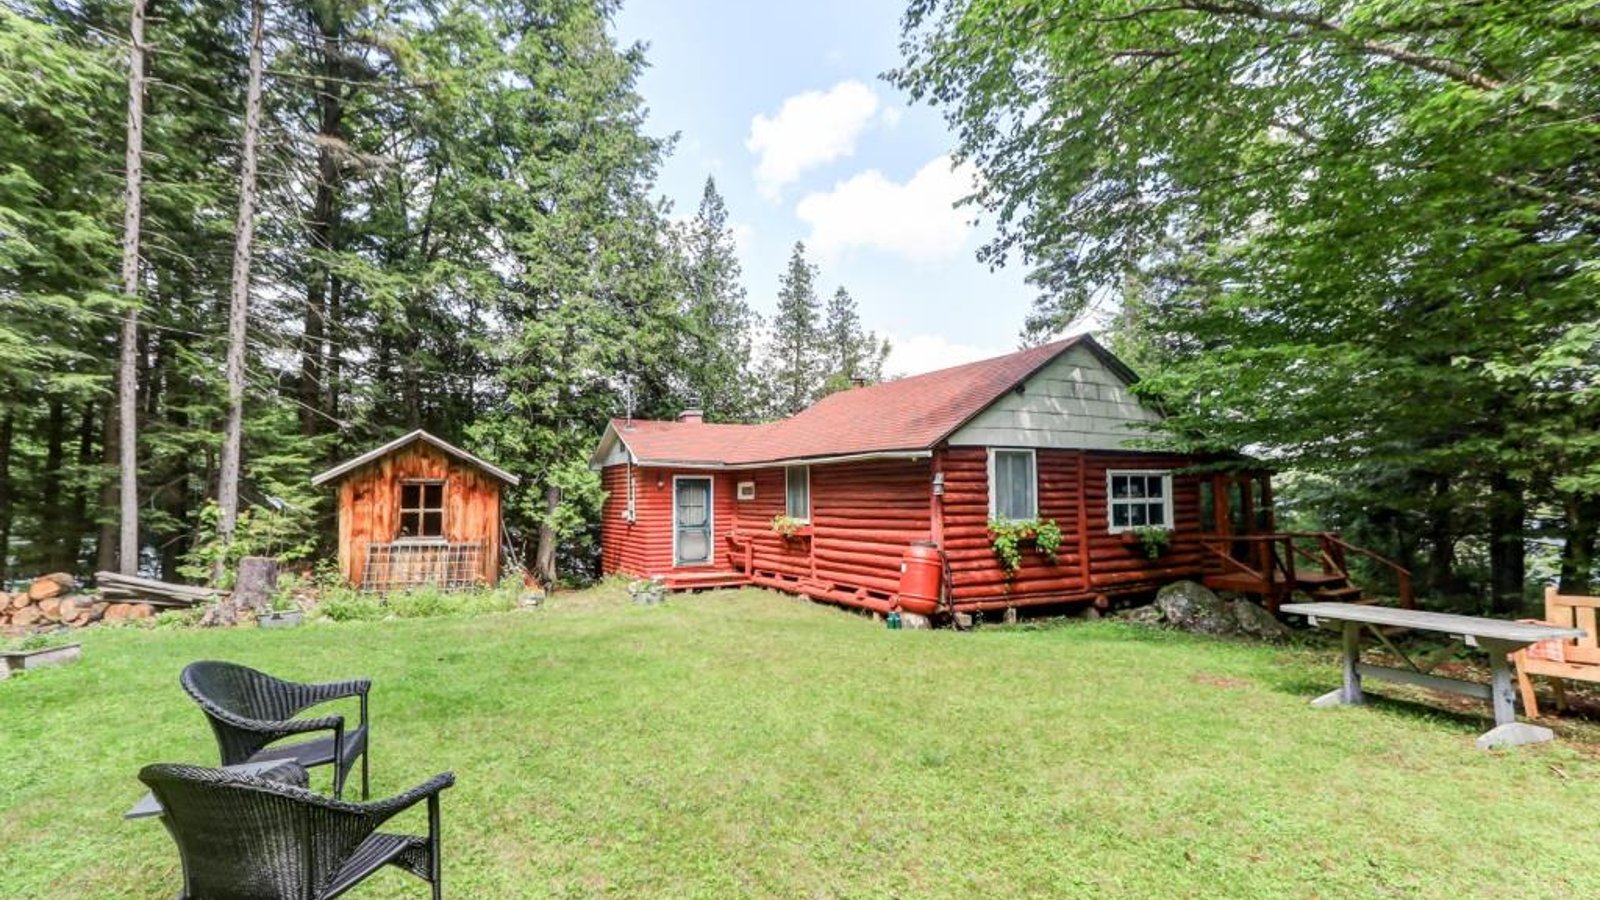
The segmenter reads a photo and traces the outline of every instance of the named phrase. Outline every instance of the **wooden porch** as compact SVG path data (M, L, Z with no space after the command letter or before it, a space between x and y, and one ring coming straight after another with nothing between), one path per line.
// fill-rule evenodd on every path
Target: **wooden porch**
M1258 534L1211 536L1201 541L1214 570L1203 579L1206 586L1214 590L1226 590L1259 595L1274 614L1294 590L1302 592L1316 601L1373 604L1378 601L1352 579L1349 560L1361 556L1394 573L1400 608L1415 608L1411 571L1372 551L1346 542L1337 532L1271 532Z

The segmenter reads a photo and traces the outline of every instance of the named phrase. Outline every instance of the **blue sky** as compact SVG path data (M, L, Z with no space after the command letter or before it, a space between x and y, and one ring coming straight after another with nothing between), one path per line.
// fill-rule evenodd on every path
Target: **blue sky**
M970 226L975 210L949 208L972 176L947 165L955 141L936 110L915 105L878 75L900 63L898 43L903 0L809 0L802 2L687 0L631 0L615 22L620 42L646 41L650 66L639 87L650 108L649 130L657 134L679 133L679 144L663 170L660 186L680 218L693 215L706 175L714 175L734 221L750 302L764 314L772 310L779 277L795 240L805 240L820 268L823 297L843 283L857 300L865 325L894 341L890 373L911 374L1013 350L1032 296L1019 265L993 273L974 256L988 229Z

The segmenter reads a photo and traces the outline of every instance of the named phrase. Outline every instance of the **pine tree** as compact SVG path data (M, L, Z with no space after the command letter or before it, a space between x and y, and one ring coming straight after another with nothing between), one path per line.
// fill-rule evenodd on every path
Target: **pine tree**
M822 346L827 374L821 391L825 394L849 388L853 385L875 383L882 380L884 363L890 349L888 342L862 328L856 302L842 285L827 302L822 332Z
M751 421L757 414L755 376L751 369L754 334L760 319L746 302L746 295L727 209L712 177L707 177L697 215L678 232L684 293L685 345L682 353L687 392L699 401L709 420L731 422Z
M820 345L821 334L819 326L820 305L816 290L817 268L806 259L804 243L796 241L787 268L780 278L777 306L771 325L768 363L765 370L771 405L769 414L779 417L792 415L804 409L817 399L822 389L826 360Z

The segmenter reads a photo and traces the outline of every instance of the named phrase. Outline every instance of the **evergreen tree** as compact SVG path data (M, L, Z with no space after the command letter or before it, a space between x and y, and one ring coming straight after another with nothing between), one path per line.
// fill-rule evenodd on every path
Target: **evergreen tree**
M752 370L753 341L760 319L748 305L727 210L713 178L707 177L697 215L679 231L681 277L685 294L683 366L687 392L698 400L710 420L741 423L757 417L759 395Z
M796 241L787 268L781 277L776 310L771 324L768 362L764 370L770 401L769 416L780 417L792 415L806 408L819 396L824 378L825 357L821 347L820 306L816 290L817 268L806 259L804 243Z
M856 302L842 285L828 301L821 331L823 352L827 374L822 389L823 394L833 393L860 383L875 383L882 380L884 363L890 350L888 340L880 340L877 335L862 328Z

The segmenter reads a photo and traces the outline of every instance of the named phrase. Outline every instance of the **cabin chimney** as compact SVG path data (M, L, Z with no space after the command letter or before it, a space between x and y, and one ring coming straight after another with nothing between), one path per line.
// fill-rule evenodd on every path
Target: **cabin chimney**
M691 407L683 410L677 417L677 421L681 423L702 424L704 420L703 411L695 407Z

